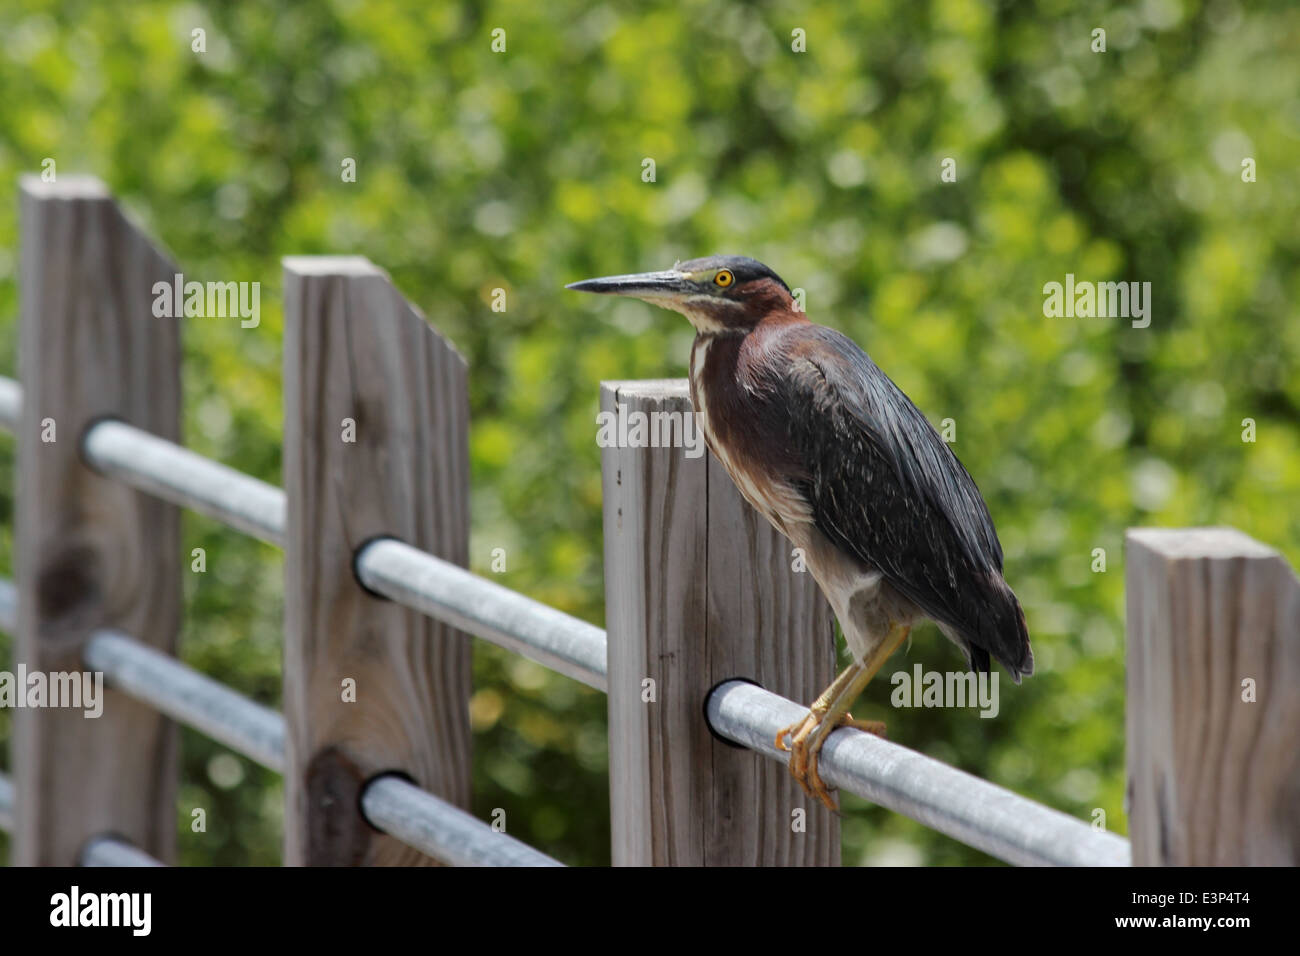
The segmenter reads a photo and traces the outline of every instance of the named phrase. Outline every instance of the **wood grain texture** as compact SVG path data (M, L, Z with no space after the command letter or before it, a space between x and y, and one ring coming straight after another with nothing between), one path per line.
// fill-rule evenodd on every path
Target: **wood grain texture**
M792 571L791 545L744 501L720 465L707 453L692 460L682 448L610 448L602 449L607 628L609 644L609 725L613 862L617 865L833 865L839 862L839 822L815 800L807 799L784 767L712 737L702 712L708 691L725 679L742 677L795 700L810 702L834 677L833 615L809 574ZM601 410L692 414L685 380L602 383ZM656 701L642 702L644 679L654 680ZM806 810L806 832L794 832L794 810Z
M424 865L434 861L370 827L358 812L361 786L376 773L399 770L444 800L467 809L470 797L470 643L462 633L365 591L354 578L354 552L371 537L390 535L464 567L468 560L468 409L466 363L395 289L386 274L362 258L294 257L285 260L285 485L288 501L284 699L288 726L286 788L286 863L292 865ZM344 679L356 681L356 703L343 702ZM355 421L355 444L343 440L344 418Z
M102 183L87 177L64 177L54 184L25 176L20 187L22 225L20 367L24 398L18 448L16 566L19 620L16 661L35 671L82 672L81 650L92 630L115 627L160 650L174 653L179 624L182 562L177 509L91 472L79 459L79 439L90 421L110 415L175 442L180 438L179 328L177 320L152 316L153 283L171 280L176 267L121 212ZM14 861L21 865L74 865L87 838L112 831L165 862L174 858L178 762L176 726L146 705L105 688L102 717L89 720L80 709L20 709L14 710L16 813ZM43 420L55 422L55 442L42 441Z
M1300 582L1282 555L1232 529L1134 529L1127 535L1127 743L1129 826L1134 865L1300 865L1300 754L1295 735L1300 723ZM1255 681L1256 701L1243 701L1243 680Z

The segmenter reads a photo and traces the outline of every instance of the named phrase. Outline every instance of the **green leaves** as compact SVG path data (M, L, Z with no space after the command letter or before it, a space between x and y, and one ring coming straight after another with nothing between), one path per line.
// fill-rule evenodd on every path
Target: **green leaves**
M683 319L636 302L614 305L563 291L577 277L664 268L676 259L727 251L757 256L806 293L809 317L854 336L934 421L955 419L958 453L988 498L1033 635L1041 673L1005 694L997 721L946 711L890 711L887 680L869 689L859 717L888 719L892 736L1083 817L1102 807L1112 829L1123 829L1123 528L1135 524L1233 524L1300 559L1300 240L1296 237L1297 13L1289 3L1069 8L1056 3L739 3L699 0L684 5L558 2L206 5L146 1L125 6L29 1L0 8L0 183L55 157L59 171L99 173L195 277L264 283L263 322L255 331L198 320L185 325L186 439L196 450L278 483L280 434L279 256L307 252L358 253L379 262L471 362L475 570L595 622L603 616L596 406L599 378L683 377L691 341ZM519 685L512 656L476 650L476 812L506 809L512 833L572 863L608 860L602 698L544 673ZM210 570L188 592L186 655L217 677L276 703L280 555L191 517L184 548L206 547ZM186 793L211 801L207 835L182 830L185 863L265 862L276 854L269 776L254 772L235 790L217 789L206 771L216 746L186 735ZM1152 282L1152 326L1134 330L1126 320L1045 318L1042 286L1072 273L1084 280ZM890 837L919 848L922 862L971 862L980 856L914 824L848 803L846 862L869 859ZM0 366L13 370L17 228L13 203L0 206ZM896 666L960 667L956 652L927 627ZM12 524L11 482L1 482L4 536ZM1107 28L1107 53L1091 52L1095 27ZM191 50L192 29L206 29L206 54ZM490 569L495 547L507 549L506 572ZM1107 549L1107 571L1091 571L1096 547ZM495 28L507 30L506 53L491 50ZM792 51L792 29L806 31L806 53ZM1241 181L1246 156L1257 161L1256 182ZM1256 442L1242 442L1243 418L1256 421ZM506 312L491 311L495 288L506 289Z

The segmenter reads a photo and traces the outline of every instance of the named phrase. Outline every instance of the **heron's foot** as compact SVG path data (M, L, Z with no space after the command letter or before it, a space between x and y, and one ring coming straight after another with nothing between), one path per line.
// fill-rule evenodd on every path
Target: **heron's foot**
M785 738L790 737L792 742L808 734L816 725L818 721L818 716L815 711L810 711L802 720L786 727L779 731L775 740L775 745L778 750L784 752L791 752L792 748L786 744Z
M817 770L819 754L826 739L832 731L842 726L849 726L879 736L884 736L885 726L884 722L859 720L846 713L834 718L812 709L800 722L790 725L779 732L776 739L776 749L792 753L789 768L791 773L807 795L816 797L833 811L838 809ZM785 742L785 737L790 737L789 747Z
M798 782L806 795L815 796L832 810L838 809L816 770L816 759L821 743L817 733L825 715L813 709L799 722L779 731L776 740L777 749L791 753L789 768L791 774ZM789 746L785 742L786 737L790 738Z

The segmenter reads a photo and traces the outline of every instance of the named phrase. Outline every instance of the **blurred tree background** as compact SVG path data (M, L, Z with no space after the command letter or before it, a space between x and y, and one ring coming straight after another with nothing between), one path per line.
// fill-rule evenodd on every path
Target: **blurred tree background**
M859 716L889 719L892 738L1088 820L1097 808L1123 833L1123 530L1131 525L1235 525L1300 561L1300 203L1300 9L1288 0L805 2L360 2L229 4L0 0L0 179L12 198L17 177L53 157L59 173L97 173L193 278L263 282L263 321L185 319L185 436L197 451L278 484L281 446L280 256L295 253L360 253L379 263L469 359L472 385L473 569L488 575L492 548L507 549L506 585L597 623L603 620L599 462L594 420L600 379L684 376L692 331L681 317L640 304L567 294L564 282L723 251L753 255L806 291L809 316L852 335L932 419L957 422L956 450L987 496L1035 642L1038 675L1004 694L998 720L952 710L889 711L889 682L876 681ZM572 864L609 861L604 696L482 643L475 644L475 813L505 807L511 832ZM188 576L183 656L189 663L267 704L279 705L281 554L189 514L182 549L207 548L208 573ZM187 730L178 823L185 864L276 864L280 858L280 780ZM845 863L975 863L986 856L849 796L844 824ZM1045 318L1043 285L1065 278L1151 282L1151 327L1113 318ZM0 204L0 372L15 374L18 223L13 199ZM928 625L889 667L959 667L957 652ZM0 570L11 575L13 441L0 448ZM190 807L207 807L208 833L189 832ZM8 753L9 715L0 711L0 753ZM507 289L507 312L490 310L495 287ZM1257 182L1242 181L1244 158L1257 162ZM2 638L0 669L12 669L10 640ZM1242 441L1244 418L1256 421L1257 442ZM506 52L490 49L495 28L505 29ZM341 179L344 159L356 160L356 182ZM946 158L955 160L956 182L940 180ZM656 181L642 181L643 159L655 160ZM1106 52L1093 52L1095 28L1106 30ZM193 52L193 30L205 30L206 52Z

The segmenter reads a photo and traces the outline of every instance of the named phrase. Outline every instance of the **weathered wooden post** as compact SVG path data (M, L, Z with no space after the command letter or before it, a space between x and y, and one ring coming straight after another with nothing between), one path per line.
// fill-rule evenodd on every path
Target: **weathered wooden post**
M632 426L621 448L603 442L604 533L609 679L608 684L613 863L617 865L833 865L839 863L839 822L817 800L806 797L784 767L712 736L703 717L708 691L729 678L745 678L795 700L811 701L834 677L833 615L809 574L794 572L790 544L743 500L695 430L686 381L603 382L600 411Z
M285 862L291 865L421 864L429 859L367 825L358 808L362 786L378 773L398 771L449 803L467 809L470 796L469 639L448 627L364 590L354 575L354 555L374 537L391 536L463 566L468 560L468 409L466 365L460 356L395 289L385 273L361 257L295 257L284 260L285 334L284 388L285 416L284 484L288 502L286 556L284 703L287 731Z
M1218 529L1133 529L1127 534L1127 756L1130 835L1134 865L1300 865L1300 750L1295 741L1300 722L1300 580L1281 555L1236 530Z
M171 283L177 268L126 218L98 179L66 176L53 183L29 176L21 180L20 376L25 387L18 445L15 570L20 601L16 664L64 692L84 689L85 680L55 677L84 673L81 652L92 630L116 627L153 647L173 653L179 625L181 560L177 509L92 472L82 461L78 449L83 432L96 418L115 417L173 441L179 440L179 328L177 320L153 315L154 283ZM20 865L74 865L89 838L112 831L163 861L173 858L176 832L177 734L173 724L146 705L104 687L99 717L87 717L85 707L19 707L14 710L16 814L14 861Z

